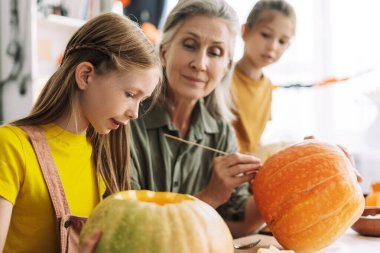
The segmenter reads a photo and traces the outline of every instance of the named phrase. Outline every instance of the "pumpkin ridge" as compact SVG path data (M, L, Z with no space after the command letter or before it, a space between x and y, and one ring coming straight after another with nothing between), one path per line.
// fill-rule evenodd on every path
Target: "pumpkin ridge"
M293 164L297 162L302 161L312 156L320 156L318 155L324 156L326 151L322 150L321 151L316 153L312 153L308 155L300 157L290 162L289 162L284 166L274 171L270 174L267 174L266 177L267 178L269 179L273 177L277 174L281 172L289 167L293 166ZM263 181L265 182L261 182L265 184L268 182Z
M197 225L196 227L200 227L199 226L198 224L202 224L200 226L204 228L205 226L207 227L206 231L194 231L200 235L199 238L203 238L202 239L197 240L203 244L206 244L208 249L210 249L211 245L206 241L203 240L204 239L208 238L207 235L209 233L208 229L207 224L203 221L202 216L199 212L192 212L192 215L196 218L194 219L193 219ZM197 209L198 208L194 206L190 207L193 209ZM202 248L204 248L204 245L202 245Z
M289 236L293 236L293 235L301 233L309 229L319 223L321 223L321 222L331 218L334 215L338 213L342 213L342 210L345 210L349 204L350 198L348 197L351 197L347 195L347 196L345 199L344 204L343 204L338 208L331 212L327 215L320 216L321 218L317 221L313 223L311 223L303 229L296 231L292 233L289 233ZM280 219L276 220L279 221Z
M176 248L173 244L170 252L172 253L177 252L188 252L187 245L187 238L189 237L186 230L187 228L187 223L188 217L184 220L183 219L183 214L188 208L183 209L182 207L178 209L173 209L175 208L171 206L169 207L168 205L169 215L171 217L170 222L172 223L170 227L175 227L175 233L173 233L173 237L172 240L176 242ZM182 220L186 223L181 225L183 226L176 226L176 224L180 224ZM185 246L186 251L184 249Z
M289 206L285 205L290 202L291 202L298 197L299 197L302 195L306 194L314 189L319 186L325 183L329 183L327 182L332 179L339 176L344 175L343 173L338 173L340 174L337 174L328 178L328 180L327 179L320 182L312 187L309 188L301 191L291 193L291 197L290 195L289 198L284 198L287 199L283 202L275 205L279 210L278 211L279 215L275 218L272 219L270 223L272 225L274 225L282 219L286 212L283 211L289 209Z
M282 206L302 194L307 193L311 191L315 188L319 186L336 177L340 176L344 176L344 173L341 173L334 175L327 178L323 180L322 180L311 187L304 189L300 191L291 193L291 197L287 198L283 198L287 200L283 201L285 202L279 203L279 206Z
M315 182L315 185L313 186L316 186L323 182L332 178L336 176L342 175L346 174L344 172L340 172L340 173L335 174L329 177L325 180L319 181L320 182ZM314 187L312 187L308 188L301 191L306 191L311 189ZM299 160L300 160L302 159L298 159L294 161L294 163L292 161L292 165ZM283 167L283 168L287 167L287 165ZM324 157L324 154L323 155Z
M299 242L295 242L299 244L301 243L303 244L307 243L312 246L308 247L306 252L313 252L319 249L326 247L332 242L337 240L342 232L352 225L351 223L346 223L350 225L340 227L341 228L339 232L335 231L333 226L328 226L323 232L325 233L321 233L319 237L311 239L304 236L303 237L305 241ZM342 210L346 210L347 207L350 206L350 200L348 197L347 200L344 205L342 205L340 209L335 210L330 216L324 218L313 224L313 226L309 226L309 227L294 233L289 233L288 236L290 238L296 235L298 235L306 231L317 224L322 222L322 223L329 219L333 218L333 214L342 213ZM325 240L325 235L329 235L329 237L330 243L326 243ZM298 251L297 248L293 249Z
M334 178L335 177L340 176L344 176L346 174L345 171L338 170L334 172L336 173L332 175L331 175L327 178L318 181L314 181L312 187L305 188L299 187L294 187L297 188L302 188L297 191L290 190L292 191L281 191L282 193L281 198L279 197L274 198L271 203L268 203L268 207L281 206L285 203L290 201L299 194L305 192L309 191L323 183ZM264 184L268 186L266 189L268 190L277 188L282 187L281 184L282 186L281 180L275 180L274 184L269 184L263 181L261 177L256 183L261 180L260 184ZM294 166L295 163L303 163L302 158L306 159L306 156L296 160L290 165L288 166ZM282 168L289 170L289 174L293 172L287 168L288 164ZM276 177L271 176L273 177L267 177L267 180L272 180ZM325 154L319 153L320 154L316 154L316 156L325 156ZM306 172L311 170L307 170L302 173L308 173ZM293 197L290 197L294 195L297 195ZM347 165L351 166L350 164ZM348 159L347 162L349 162ZM313 173L315 172L314 170Z
M203 248L207 248L210 249L210 244L207 239L208 237L209 239L209 228L206 223L204 219L203 215L206 210L203 209L198 206L191 205L190 208L194 210L190 213L190 215L195 218L191 220L193 220L193 227L199 228L203 228L201 229L194 229L194 228L190 231L194 234L199 236L199 239L195 242L200 245L199 249ZM191 242L193 237L189 237L190 244ZM195 210L197 211L202 210L202 212L195 212ZM210 222L211 218L207 221ZM191 253L191 250L188 252Z

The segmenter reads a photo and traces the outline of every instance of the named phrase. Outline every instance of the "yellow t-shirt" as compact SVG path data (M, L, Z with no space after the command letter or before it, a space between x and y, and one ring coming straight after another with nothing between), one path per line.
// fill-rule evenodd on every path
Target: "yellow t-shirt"
M240 152L253 154L260 141L261 136L265 128L266 124L271 118L272 86L272 84L268 78L263 77L259 80L255 80L247 76L236 66L235 67L232 82L232 92L237 111L236 120L232 122L238 141L240 149Z
M13 203L13 209L11 221L5 245L4 253L10 252L14 253L21 252L35 253L50 252L59 252L59 241L55 226L55 213L36 156L25 132L20 128L8 125L0 127L0 196ZM99 201L99 197L105 190L103 184L98 188L91 158L92 147L86 138L86 134L78 135L64 130L53 124L43 126L43 127L57 168L66 194L71 213L75 215L87 217Z

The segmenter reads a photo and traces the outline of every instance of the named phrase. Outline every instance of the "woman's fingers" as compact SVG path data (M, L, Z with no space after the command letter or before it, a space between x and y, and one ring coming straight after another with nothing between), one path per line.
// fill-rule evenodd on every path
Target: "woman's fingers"
M360 184L363 180L363 178L359 172L356 168L355 162L353 158L346 148L340 145L337 145L343 152L350 161L354 169L355 175L356 173L357 180ZM315 137L313 136L307 136L303 138L306 140L309 139L315 139Z
M363 178L359 172L356 168L355 162L353 158L346 148L340 145L337 145L343 152L350 161L354 169L355 175L356 173L357 180L360 184L363 180Z
M261 164L261 160L258 158L252 155L250 155L239 153L234 153L223 156L217 157L216 157L214 161L214 164L221 164L225 167L231 167L238 164Z
M260 164L239 164L232 167L228 168L227 173L229 176L234 176L232 177L243 175L241 174L246 174L257 173L261 166Z
M253 173L245 175L237 176L231 179L231 184L233 185L233 189L234 188L242 184L247 182L251 182L254 178L256 176L256 172L254 173Z
M253 156L239 153L235 153L223 157L219 157L215 158L214 163L214 171L219 178L226 180L231 177L235 177L255 173L260 169L261 165L261 160Z

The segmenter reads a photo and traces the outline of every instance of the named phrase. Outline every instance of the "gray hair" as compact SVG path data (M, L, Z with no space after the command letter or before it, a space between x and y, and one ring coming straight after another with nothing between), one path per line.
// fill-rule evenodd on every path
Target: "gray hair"
M223 0L179 0L179 1L169 14L164 25L163 31L163 35L160 49L164 46L170 43L181 25L184 21L191 17L200 15L219 18L223 20L227 26L231 36L227 39L231 39L230 47L228 51L228 55L230 59L230 63L228 71L218 86L205 99L205 104L210 114L216 118L223 118L227 120L231 120L234 117L230 110L233 105L229 90L230 82L232 74L232 64L234 53L235 41L237 33L239 30L239 22L238 17L234 9ZM164 99L167 87L167 79L164 83L164 89L162 89L163 95L162 93ZM160 101L163 103L167 103L167 101Z

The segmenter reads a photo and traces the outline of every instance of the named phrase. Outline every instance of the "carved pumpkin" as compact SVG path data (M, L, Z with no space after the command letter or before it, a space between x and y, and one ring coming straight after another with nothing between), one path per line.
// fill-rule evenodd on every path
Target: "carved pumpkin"
M230 232L224 221L212 207L192 196L166 192L156 192L142 190L138 191L125 191L109 196L98 205L91 214L82 231L80 238L82 240L92 234L93 229L101 229L102 235L94 252L111 253L179 253L233 253L233 240Z
M277 241L285 248L294 250L298 253L305 252L313 252L327 246L333 242L359 218L364 209L364 198L351 163L345 154L339 147L315 140L307 140L289 147L277 153L268 159L258 173L253 184L254 198L260 212Z

